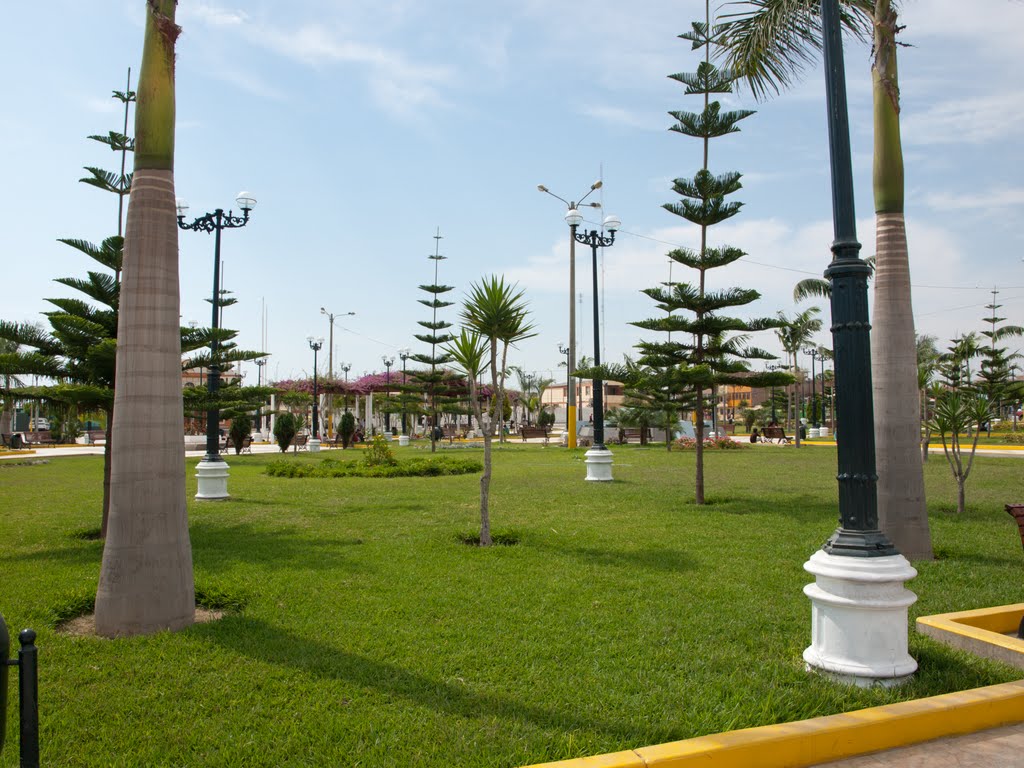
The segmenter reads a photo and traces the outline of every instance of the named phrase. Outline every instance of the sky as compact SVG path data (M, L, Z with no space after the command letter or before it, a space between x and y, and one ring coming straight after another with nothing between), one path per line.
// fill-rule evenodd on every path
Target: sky
M510 352L510 364L561 381L559 344L568 342L569 252L564 203L537 190L540 183L561 197L576 201L600 178L604 186L590 197L623 221L615 243L598 256L602 359L616 363L649 333L628 324L659 315L641 290L669 280L669 250L699 243L699 230L661 207L676 200L670 180L691 175L701 166L700 142L669 131L671 110L700 110L700 102L666 75L696 69L698 54L676 36L703 14L703 3L662 0L623 2L339 0L179 0L175 192L190 203L190 217L232 206L240 190L258 200L248 226L223 233L223 286L238 302L223 317L243 348L266 350L271 381L311 376L314 363L307 336L331 337L321 307L335 314L333 351L326 340L317 362L321 376L347 362L351 377L383 370L382 356L430 351L412 336L429 317L419 285L434 283L434 245L443 254L438 282L456 287L448 296L460 303L472 282L498 274L524 288L538 334ZM983 329L994 287L1007 322L1024 325L1024 152L1021 137L1024 5L1020 0L905 0L899 53L907 222L916 329L940 340ZM84 275L94 264L57 238L103 239L117 231L117 199L80 182L84 165L116 169L120 158L86 136L122 130L123 108L109 93L135 83L143 40L144 1L9 3L0 32L0 71L5 72L0 127L9 179L0 189L4 225L0 318L39 323L48 297L75 295L54 278ZM723 99L727 107L757 109L738 133L711 143L711 169L743 173L742 213L711 231L712 244L741 247L748 256L711 274L711 285L756 288L763 296L741 313L749 317L795 314L792 285L827 268L832 230L823 80L819 63L794 88L762 104L742 90ZM875 252L871 178L872 137L869 48L850 42L845 48L859 237L865 257ZM211 234L179 232L182 321L209 324L214 245ZM577 247L576 294L579 355L593 355L592 258L587 247ZM772 332L756 335L758 346L782 352ZM457 326L458 304L439 314ZM588 228L600 225L600 212L588 208ZM830 348L828 322L816 341ZM246 379L255 384L256 366L244 364ZM677 264L671 279L689 279Z

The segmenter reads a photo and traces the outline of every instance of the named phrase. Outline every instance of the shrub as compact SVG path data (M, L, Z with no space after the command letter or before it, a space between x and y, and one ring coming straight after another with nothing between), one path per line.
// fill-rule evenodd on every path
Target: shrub
M393 466L398 463L382 435L375 435L371 444L363 457L365 465L369 467L384 466Z
M704 450L736 450L747 447L726 437L716 437L704 439ZM695 450L696 446L696 439L684 436L675 441L676 446L681 450Z
M277 415L275 421L274 430L274 436L276 441L282 452L286 452L288 449L297 432L298 428L296 417L292 414L287 412Z
M544 427L549 427L553 425L555 421L555 416L554 412L546 411L541 411L538 417L538 425Z
M339 423L338 431L342 439L343 448L347 448L350 446L355 430L356 423L354 415L350 412L346 411L341 417Z
M392 464L369 465L356 459L344 461L324 459L317 464L277 461L270 463L266 469L266 474L273 477L296 478L366 477L377 478L406 477L430 477L468 474L482 471L482 464L475 460L443 456L430 458L416 458Z
M1017 432L1011 432L1002 436L1004 442L1012 444L1024 444L1024 431L1019 431Z
M236 455L240 454L243 442L246 437L250 435L252 427L252 423L250 417L246 414L241 414L232 419L229 431L229 435L232 443L235 449Z

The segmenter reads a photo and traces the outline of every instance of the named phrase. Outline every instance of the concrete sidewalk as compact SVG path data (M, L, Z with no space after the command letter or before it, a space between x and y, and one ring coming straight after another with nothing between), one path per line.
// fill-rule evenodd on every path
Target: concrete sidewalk
M1024 768L1024 724L1016 724L956 737L942 738L916 745L820 764L815 768L928 768Z

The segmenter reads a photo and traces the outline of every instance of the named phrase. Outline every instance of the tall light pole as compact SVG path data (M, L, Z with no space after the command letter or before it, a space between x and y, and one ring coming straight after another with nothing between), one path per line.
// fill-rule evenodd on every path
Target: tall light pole
M777 424L776 407L776 391L774 382L771 386L771 417L773 425ZM770 364L765 367L770 371L778 371L786 368L787 366L780 364Z
M406 383L406 361L410 356L411 350L407 348L403 348L399 350L399 354L402 364L402 386L405 387ZM407 435L407 420L405 392L403 389L401 420L401 435Z
M386 368L386 383L385 406L388 407L388 400L390 396L390 367L394 364L395 360L393 356L383 355L381 359ZM385 432L391 432L390 410L385 410Z
M571 383L576 362L575 295L575 227L570 223L569 303L569 353L568 378ZM575 389L570 387L567 396L568 448L577 448L577 407ZM587 193L578 201L569 201L553 193L543 185L538 185L538 190L558 199L567 205L567 211L565 218L568 224L570 216L579 216L578 224L582 219L577 209L592 192L602 187L603 182L599 180L592 184ZM601 208L600 203L592 202L586 205L595 208Z
M805 354L810 356L812 361L812 389L811 412L811 423L813 427L819 428L817 397L817 375L815 371L815 362L819 360L822 364L822 371L818 371L823 373L823 365L824 359L819 350L815 346L804 350ZM822 397L824 392L824 382L822 382Z
M314 353L313 380L313 400L312 423L312 435L308 445L309 452L318 452L320 447L319 432L318 405L317 354L323 345L323 338L309 336L307 339L310 348Z
M568 434L570 418L568 408L570 393L573 387L569 372L571 368L571 359L570 348L559 342L558 348L560 353L566 357L566 362L564 363L567 369L567 378L566 395L567 413L566 436L568 442Z
M212 297L212 334L210 348L210 363L207 376L209 395L215 406L207 412L206 454L197 466L198 487L195 499L208 500L225 499L229 497L227 489L228 466L220 456L219 447L219 431L220 413L215 404L220 380L220 366L218 362L219 341L218 336L221 298L220 285L220 250L222 230L243 227L248 223L250 214L257 201L247 192L240 192L236 200L242 212L242 217L234 216L230 210L226 213L220 208L197 218L189 225L184 221L188 211L188 203L180 198L176 200L177 222L181 229L215 234L213 286Z
M349 410L348 401L349 394L348 389L348 374L351 368L351 364L346 362L341 364L340 369L344 372L345 378L345 410L346 414Z
M917 599L903 584L917 573L879 528L878 520L867 283L871 270L859 256L860 246L856 234L852 166L838 0L821 0L834 225L833 258L824 275L831 281L831 304L835 378L839 409L844 417L843 438L838 441L839 527L822 547L803 565L817 580L803 589L812 603L812 642L802 655L809 669L860 686L897 684L915 672L918 663L908 654L908 607Z
M343 313L330 313L323 306L320 309L321 314L327 316L329 320L329 380L333 383L333 351L334 347L333 338L333 326L336 317L352 316L356 313L351 311ZM333 395L329 396L328 417L328 436L333 438Z
M267 363L267 357L263 357L261 358L257 358L255 362L258 368L258 387L262 387L262 372ZM259 431L262 439L262 420L263 418L261 405L257 409L257 431Z
M594 341L594 367L601 367L597 252L599 247L609 247L614 244L616 231L621 227L621 221L615 216L610 215L604 218L603 227L609 231L608 237L601 234L595 229L581 234L577 230L584 218L575 207L565 215L574 241L591 247L592 255L593 311ZM593 416L594 428L593 447L586 453L587 481L612 481L612 454L604 444L603 380L596 377L593 381Z

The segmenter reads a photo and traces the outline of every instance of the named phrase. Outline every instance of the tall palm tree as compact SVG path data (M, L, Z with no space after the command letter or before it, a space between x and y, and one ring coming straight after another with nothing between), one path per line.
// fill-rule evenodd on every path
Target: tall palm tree
M792 319L787 318L781 311L777 314L784 325L776 330L776 334L785 352L789 355L791 368L794 375L798 369L798 354L801 349L810 342L814 334L821 330L822 324L820 317L820 308L813 306L799 313ZM799 421L795 428L795 439L797 448L801 443ZM796 413L799 413L799 397L796 396ZM786 413L794 406L790 405Z
M143 60L139 78L135 128L136 152L125 239L118 333L113 439L117 447L112 463L110 515L95 605L96 631L103 636L135 635L184 628L194 622L194 585L185 496L185 469L181 454L183 441L177 228L173 177L175 97L174 88L174 48L180 29L175 23L175 0L147 0Z
M879 525L908 559L931 559L933 555L924 494L923 469L919 450L920 432L916 350L904 214L904 174L900 132L896 34L900 30L895 0L840 0L841 23L848 32L862 39L873 39L872 80L874 119L873 187L876 217L876 232L873 331L871 335L876 456L879 473L877 488ZM760 98L789 86L822 48L820 5L816 0L749 0L719 29L727 52L726 61Z

